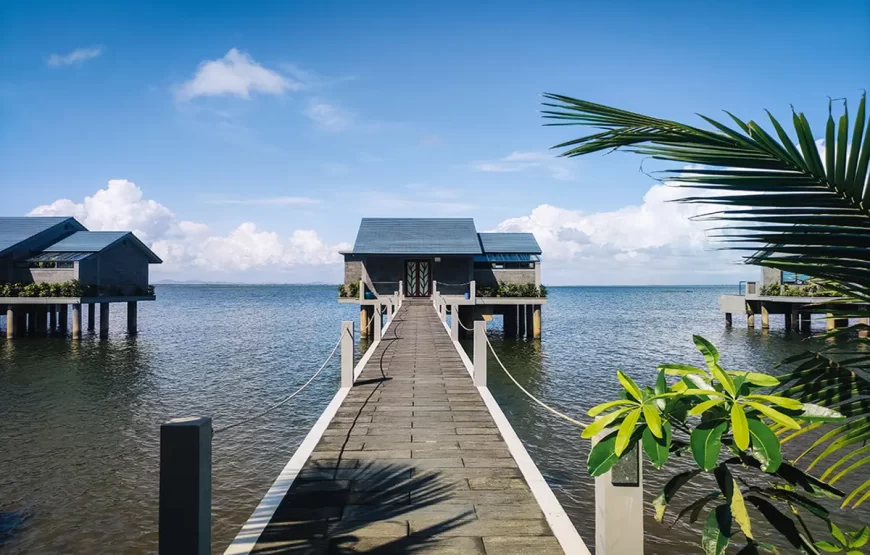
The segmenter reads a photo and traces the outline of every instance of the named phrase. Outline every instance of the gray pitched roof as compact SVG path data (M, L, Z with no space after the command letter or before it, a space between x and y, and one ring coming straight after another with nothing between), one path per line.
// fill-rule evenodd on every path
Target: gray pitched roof
M541 254L542 252L540 247L532 233L482 233L478 234L482 248L485 253L504 253Z
M75 219L68 217L0 217L0 254L56 226L69 223L72 229L85 229Z
M128 240L145 253L151 263L162 263L161 259L139 240L132 232L116 231L79 231L41 250L46 253L59 253L63 252L70 253L76 252L89 253L94 253L102 251L123 240Z
M473 255L482 253L473 220L469 218L363 218L361 222L352 254L407 254L411 255L462 254Z

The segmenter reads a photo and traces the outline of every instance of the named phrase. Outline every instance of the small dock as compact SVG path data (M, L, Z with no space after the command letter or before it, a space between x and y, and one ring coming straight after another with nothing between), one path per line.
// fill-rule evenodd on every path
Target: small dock
M429 553L467 555L585 553L589 552L487 389L477 387L470 375L470 362L450 336L431 300L405 301L358 366L356 380L342 398L336 397L228 550L228 554L257 553Z

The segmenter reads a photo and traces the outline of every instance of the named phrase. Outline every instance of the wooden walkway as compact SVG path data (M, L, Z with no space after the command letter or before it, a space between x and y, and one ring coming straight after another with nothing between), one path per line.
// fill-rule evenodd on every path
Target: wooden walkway
M469 555L546 555L563 553L539 507L430 302L405 302L302 470L252 550L252 554L413 553Z

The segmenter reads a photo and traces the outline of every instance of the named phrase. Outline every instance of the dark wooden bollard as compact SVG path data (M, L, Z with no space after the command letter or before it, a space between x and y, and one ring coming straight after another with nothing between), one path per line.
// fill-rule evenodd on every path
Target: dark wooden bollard
M209 555L211 551L211 457L212 423L209 417L198 417L173 419L161 426L160 441L159 517L159 555Z

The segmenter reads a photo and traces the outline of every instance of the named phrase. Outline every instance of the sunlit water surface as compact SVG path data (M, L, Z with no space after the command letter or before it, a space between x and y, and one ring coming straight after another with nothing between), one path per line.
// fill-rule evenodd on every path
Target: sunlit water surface
M340 321L358 319L358 308L336 303L334 287L294 286L157 286L158 302L140 303L138 337L126 337L124 307L114 304L109 341L87 336L77 343L64 338L0 340L0 553L152 553L156 549L159 423L178 416L211 415L217 428L252 415L299 387L319 366L337 341ZM690 336L701 333L720 348L726 368L768 371L782 358L808 347L805 337L782 331L782 322L773 316L770 333L747 329L735 316L735 328L725 329L717 298L731 288L689 287L640 288L553 288L544 310L542 341L502 340L499 317L490 326L491 339L505 364L531 392L565 412L578 415L617 394L616 368L626 371L638 381L653 383L656 364L669 361L701 363ZM221 552L235 535L338 388L337 356L322 376L293 401L254 423L215 435L213 446L213 551ZM578 429L528 402L491 361L490 388L587 543L594 541L594 498L591 480L584 475L588 443L580 439ZM647 514L647 553L698 553L699 529L680 522L670 531ZM663 485L664 476L646 469L645 490L650 500ZM713 488L711 484L685 488L684 500ZM856 524L870 519L865 510L844 518Z

